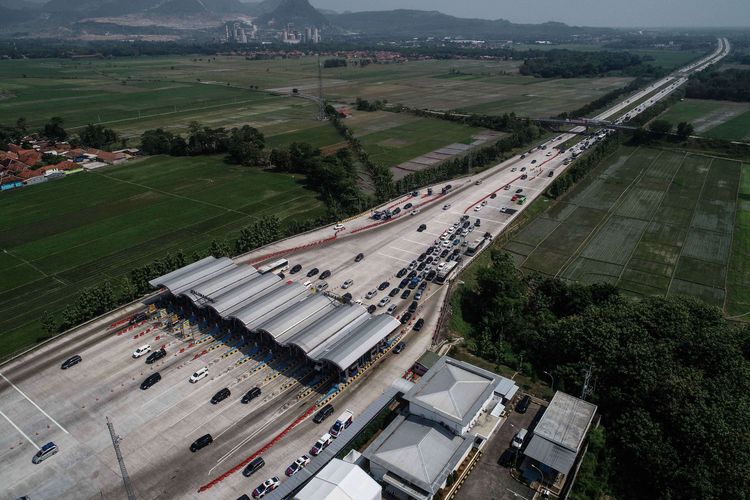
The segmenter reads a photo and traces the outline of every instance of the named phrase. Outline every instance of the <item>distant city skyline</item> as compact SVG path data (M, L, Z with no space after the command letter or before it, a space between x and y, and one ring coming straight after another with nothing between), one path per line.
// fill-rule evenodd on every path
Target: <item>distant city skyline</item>
M335 10L335 12L402 9L437 10L453 16L493 19L505 19L517 23L542 23L548 21L558 21L571 25L625 27L750 27L750 0L570 0L566 2L557 0L469 0L462 2L451 0L380 0L376 3L369 0L310 0L316 8Z

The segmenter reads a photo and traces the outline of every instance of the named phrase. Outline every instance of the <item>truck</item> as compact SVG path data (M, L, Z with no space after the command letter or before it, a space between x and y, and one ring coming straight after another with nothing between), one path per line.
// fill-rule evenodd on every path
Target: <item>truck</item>
M485 244L485 239L483 238L479 238L469 245L465 253L468 256L474 255Z
M453 273L457 269L458 262L452 261L447 263L443 268L439 269L433 283L439 284L443 284L447 280L448 280Z
M350 426L353 421L353 413L348 409L341 414L330 428L329 433L335 439L342 431Z

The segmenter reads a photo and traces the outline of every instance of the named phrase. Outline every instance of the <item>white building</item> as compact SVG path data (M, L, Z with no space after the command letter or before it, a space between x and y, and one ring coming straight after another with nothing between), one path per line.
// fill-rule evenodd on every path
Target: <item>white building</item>
M376 482L357 465L334 458L309 481L307 485L294 496L294 500L381 500L382 487Z

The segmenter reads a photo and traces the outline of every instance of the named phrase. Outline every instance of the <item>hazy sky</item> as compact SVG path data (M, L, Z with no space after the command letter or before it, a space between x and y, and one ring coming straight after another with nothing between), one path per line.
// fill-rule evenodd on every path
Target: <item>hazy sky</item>
M502 18L521 23L538 23L552 20L574 25L603 26L639 26L643 27L666 26L741 26L750 27L750 0L460 0L310 0L315 7L339 11L386 10L401 8L410 8L424 10L436 10L459 17L473 17L494 19Z

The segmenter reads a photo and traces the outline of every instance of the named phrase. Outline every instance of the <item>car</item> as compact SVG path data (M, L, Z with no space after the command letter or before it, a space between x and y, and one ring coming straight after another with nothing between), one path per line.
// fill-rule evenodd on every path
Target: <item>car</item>
M411 278L403 278L399 284L398 288L404 288L407 286L410 279Z
M286 476L290 477L297 473L300 470L307 466L311 461L310 457L306 455L302 455L302 456L298 458L286 469L285 474Z
M278 477L275 476L270 478L265 481L260 485L253 490L252 495L253 498L261 498L278 487L280 483L280 481Z
M165 358L167 354L166 349L162 348L152 353L148 356L146 360L146 364L152 364L160 359Z
M424 263L428 265L432 263L434 259L433 256L429 256L425 259Z
M310 289L312 285L312 281L308 280L306 280L303 284L304 287Z
M411 196L415 197L419 195L419 191L417 190L415 190L411 192Z
M401 211L401 209L402 208L398 207L393 210L392 214L395 215L399 214Z
M407 312L402 315L401 320L400 320L402 324L405 324L409 322L412 316L412 313L408 312Z
M147 344L146 344L139 347L133 352L132 356L134 359L139 358L147 353L151 351L151 346Z
M381 299L378 304L379 307L383 307L390 302L390 297L386 296Z
M417 232L422 232L426 230L427 228L426 224L422 224L417 228Z
M390 283L386 281L384 281L378 286L378 290L381 291L382 291L389 287L390 285Z
M324 280L331 276L331 274L330 270L326 270L321 273L318 279Z
M451 204L446 204L444 205L443 205L442 209L445 210L449 210L451 208Z
M547 152L546 156L549 157L552 155L552 152Z
M360 253L356 255L354 260L356 261L354 262L359 262L364 259L364 254L362 253Z
M409 213L413 216L418 214L422 211L418 208L413 210Z
M434 270L430 270L426 276L424 280L431 281L435 278L436 274L436 271Z
M212 438L211 434L205 434L194 441L190 446L190 451L195 452L207 446L213 442L213 438Z
M524 189L520 188L516 190L515 193L518 194L523 192L523 190Z
M467 228L465 228L461 231L461 235L464 237L468 235L469 231L469 229Z
M475 221L474 226L476 227L480 227L481 225L481 220L477 218Z
M55 454L59 451L57 445L53 442L48 442L39 449L37 453L33 456L32 461L33 464L38 464Z
M402 268L396 273L396 277L399 278L403 277L408 271L406 268Z
M389 293L389 297L393 298L394 297L400 293L401 289L402 288L397 287L395 288L393 288Z
M395 311L397 307L397 305L395 304L391 304L388 308L387 310L387 314L391 314L392 315Z
M350 287L353 283L353 281L352 279L348 279L343 283L341 287L342 289L346 289Z
M204 378L208 376L208 368L204 366L199 369L191 376L189 380L191 383L195 383Z
M376 305L371 305L367 308L367 312L371 314L375 312L377 308Z
M507 448L502 454L498 460L498 465L508 468L517 463L520 453L518 449L514 448Z
M445 258L449 253L450 251L448 249L444 249L440 254L441 258Z
M525 174L521 176L521 179L524 180L528 178L528 175Z
M423 292L422 290L418 290L415 294L413 299L417 301L421 299ZM429 277L429 272L428 275L425 277L426 281ZM430 272L435 272L433 271L432 271Z
M241 402L242 404L246 404L253 399L258 398L261 394L261 388L259 387L255 387L251 389L242 397Z
M475 228L475 226L473 225L471 225L467 228L469 232L473 232Z
M525 413L530 405L531 401L530 395L526 395L516 404L515 409L518 413Z
M424 324L424 319L420 318L414 325L413 330L416 331L420 331L422 328Z
M524 443L527 434L527 430L525 428L521 428L516 434L513 438L511 442L511 447L520 450Z
M481 205L478 205L474 207L474 211L477 212L479 212L480 211L482 207Z
M332 404L327 404L317 412L313 418L313 423L320 424L334 412L334 408Z
M414 313L418 307L419 304L418 301L414 300L410 305L408 309L409 312Z
M307 272L307 277L312 277L319 273L319 269L318 268L314 268Z
M490 199L494 199L498 196L497 195L496 193L492 193L490 196Z
M249 477L253 474L259 470L265 465L265 460L261 457L256 457L243 469L242 473L245 477Z
M339 223L338 223L333 226L333 228L336 232L337 231L345 229L345 227L343 224Z
M410 296L411 292L411 290L407 289L406 290L405 289L401 295L401 299L406 299Z
M533 161L530 163L535 164L537 163L537 160L531 160ZM522 171L526 169L525 168L523 169L522 170Z
M371 289L373 290L368 291L366 295L365 296L366 299L370 299L377 295L378 291L375 289Z
M549 177L553 177L554 173L553 171L549 171L548 176Z
M141 383L140 388L142 390L146 390L154 385L160 381L161 379L159 372L157 372L150 375Z
M324 281L315 286L318 291L322 291L328 288L329 285L328 282Z
M408 203L404 205L403 209L406 210L407 210L413 207L413 205L412 203Z
M512 169L511 167L511 172L516 172L517 170L516 166L515 168L514 166ZM525 158L525 156L521 157L524 158Z
M445 240L444 242L443 240L442 246L447 249L447 248L451 246L451 242L449 240Z
M62 363L61 368L63 370L65 370L73 366L74 366L82 361L82 359L80 355L74 355Z
M422 271L426 266L427 265L423 262L417 266L417 271Z
M484 199L481 203L482 208L483 207L486 206L488 202L485 200Z
M524 168L523 166L521 169L521 172L525 172L526 170L525 166ZM532 163L534 163L533 161Z
M342 297L342 301L345 303L350 303L353 297L351 293L347 292Z
M452 243L453 243L454 246L456 246L460 245L461 241L459 238L455 238L457 239L454 239Z
M231 395L231 391L227 388L223 388L216 393L214 395L210 400L211 404L217 404L227 398Z
M329 445L330 445L333 439L329 433L327 433L322 436L317 441L310 450L310 454L314 456L318 455Z
M399 354L401 352L405 349L407 345L406 342L400 341L402 342L397 343L393 351L395 354Z
M418 263L416 260L412 260L408 267L408 268L410 271L417 267Z

